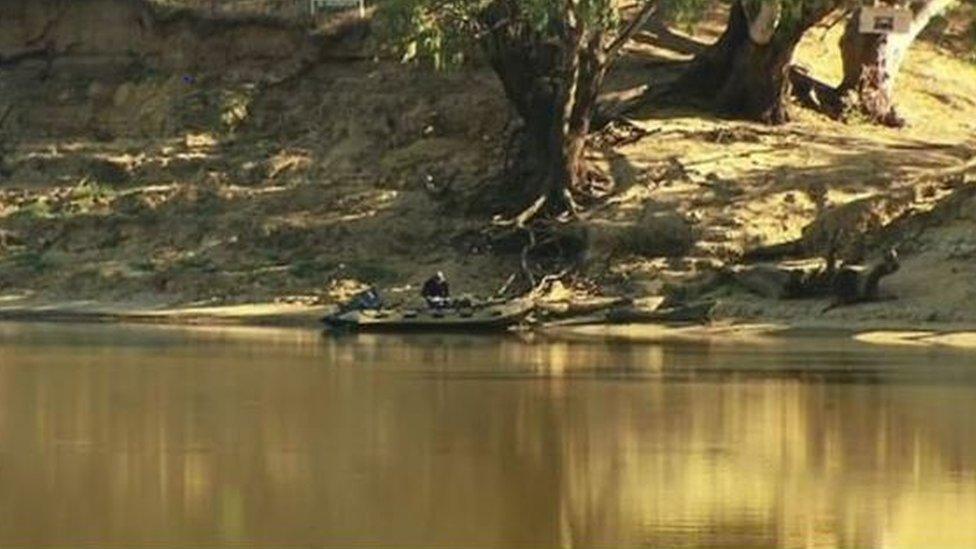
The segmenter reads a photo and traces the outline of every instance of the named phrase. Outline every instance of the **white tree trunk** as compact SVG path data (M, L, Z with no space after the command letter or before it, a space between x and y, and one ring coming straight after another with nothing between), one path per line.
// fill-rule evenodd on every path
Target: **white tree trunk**
M912 5L913 17L909 32L905 33L888 35L886 46L887 50L885 58L889 60L889 71L892 87L903 62L911 45L934 17L940 14L956 1L954 0L929 0L925 2L919 2Z
M858 13L852 17L841 40L841 46L844 63L844 80L839 88L841 93L855 92L861 111L880 124L899 127L905 124L895 109L894 94L896 77L911 45L932 19L952 4L955 0L916 0L908 6L913 11L913 18L908 33L862 34L859 29Z
M750 38L756 45L768 45L772 39L774 35L781 16L782 6L779 0L764 0L760 5L758 13L754 15L747 13L749 20L749 32Z

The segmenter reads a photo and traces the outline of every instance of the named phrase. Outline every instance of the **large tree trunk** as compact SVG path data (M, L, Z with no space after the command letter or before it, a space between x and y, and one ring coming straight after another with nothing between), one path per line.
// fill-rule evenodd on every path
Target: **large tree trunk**
M720 110L769 123L781 123L787 120L786 102L788 82L785 77L785 69L791 57L792 51L774 44L761 44L754 42L750 35L750 22L742 3L738 1L732 4L727 28L717 43L698 56L683 81L699 94L709 96Z
M696 58L689 70L678 83L678 89L687 90L714 100L719 109L737 115L773 124L783 123L789 119L787 105L790 88L788 69L798 42L805 32L830 12L829 1L809 8L805 6L800 18L788 25L780 22L780 4L776 2L763 2L755 15L750 16L742 1L738 0L732 4L727 28L719 40Z
M481 37L481 44L510 101L524 123L524 139L519 156L517 179L520 183L520 194L534 205L523 213L536 211L541 203L551 212L559 213L576 210L572 192L583 191L589 174L585 160L586 145L601 88L608 69L627 41L646 23L656 10L657 2L649 1L637 5L634 17L619 30L611 31L606 24L589 20L587 3L576 0L565 0L561 17L549 22L546 29L540 30L525 16L523 0L496 0L489 3L481 14L481 22L486 31Z
M523 122L522 132L514 176L518 181L519 203L530 203L540 196L546 196L548 208L556 212L574 209L571 192L579 188L586 175L584 153L595 99L579 93L581 77L572 75L555 76L551 73L535 73L531 57L516 56L492 59L495 70L505 86L507 95Z
M588 120L569 128L563 121L564 113L572 108L569 100L559 90L562 86L558 83L544 81L536 83L535 90L528 93L527 104L533 106L519 114L524 123L516 174L522 196L520 202L528 203L541 196L545 196L550 209L558 211L572 209L571 191L577 188L585 175L584 152L589 126Z
M597 33L589 43L583 43L582 35L567 26L565 38L558 43L539 39L532 30L513 28L496 23L506 19L507 11L489 12L487 27L497 29L482 40L489 61L502 83L507 97L524 123L523 141L520 148L517 175L522 204L532 203L539 197L545 197L548 211L559 212L576 209L571 192L579 189L587 174L584 152L591 122L606 68L606 52Z
M853 97L853 107L877 123L893 127L902 127L905 122L897 111L894 97L895 81L909 47L933 17L941 12L950 4L952 0L919 0L909 4L914 16L908 33L866 34L859 31L860 9L850 18L840 41L844 72L844 78L838 89L839 95Z

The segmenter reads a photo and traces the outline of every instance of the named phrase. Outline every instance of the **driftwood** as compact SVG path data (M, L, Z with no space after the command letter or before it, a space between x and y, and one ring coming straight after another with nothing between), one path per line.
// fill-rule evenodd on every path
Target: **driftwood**
M541 313L548 319L561 319L585 316L623 306L630 304L632 300L628 298L591 298L593 299L570 301L542 302L537 303L536 308L537 312Z
M882 259L868 266L854 265L838 265L835 257L828 257L826 265L818 269L787 267L776 265L758 265L736 270L732 273L734 280L747 289L761 296L774 299L833 298L833 302L825 311L836 307L879 300L880 296L880 286L881 280L899 270L900 264L896 251L892 249L887 252Z
M882 259L868 268L858 268L847 266L838 271L834 279L833 290L835 301L826 307L823 312L839 307L880 300L880 283L883 278L897 272L900 268L900 263L896 251L892 249L888 251Z
M709 321L716 303L712 301L705 301L696 303L662 308L648 308L630 304L623 305L592 314L577 316L546 322L545 326L551 327L602 324L647 323L704 323Z
M614 323L652 322L706 322L711 319L711 314L716 304L713 300L671 307L648 310L635 307L623 307L610 310L606 316L607 321Z

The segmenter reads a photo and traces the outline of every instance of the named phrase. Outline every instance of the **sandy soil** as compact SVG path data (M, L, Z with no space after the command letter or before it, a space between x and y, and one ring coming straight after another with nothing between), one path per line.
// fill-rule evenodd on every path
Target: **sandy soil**
M429 272L444 269L460 291L491 295L518 269L518 250L494 248L483 231L497 210L491 201L512 118L491 72L476 67L441 73L381 59L360 28L327 29L307 41L280 22L206 23L172 19L138 35L100 36L78 13L52 27L74 45L48 59L32 58L0 68L0 114L8 113L0 131L0 315L55 310L160 318L215 319L305 321L370 282L396 301L410 301ZM805 237L815 257L819 235L840 228L868 259L894 244L904 257L903 267L883 288L899 299L823 312L825 300L765 300L734 284L708 290L722 318L799 325L901 328L937 332L928 337L898 336L899 341L945 342L966 339L944 333L944 327L976 322L976 206L972 175L939 176L976 156L976 68L937 40L920 42L911 52L897 87L902 110L911 125L900 132L856 123L840 124L798 107L794 123L774 128L716 117L704 111L655 104L632 113L629 121L645 135L633 143L598 150L593 157L615 181L615 191L603 204L588 210L582 223L591 243L578 279L591 291L638 297L668 293L732 264L750 248ZM667 82L681 65L720 31L721 12L687 33L655 23L637 38L612 79L608 97L625 97ZM840 78L835 29L816 29L800 47L799 62L830 83ZM17 51L16 34L3 34L2 56Z

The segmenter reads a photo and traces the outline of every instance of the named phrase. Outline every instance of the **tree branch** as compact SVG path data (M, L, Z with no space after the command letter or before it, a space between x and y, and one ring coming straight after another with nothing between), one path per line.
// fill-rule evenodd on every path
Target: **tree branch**
M507 220L497 216L493 219L493 225L503 227L514 226L518 228L525 228L529 221L539 213L546 204L548 197L541 194L533 204L511 219Z
M619 55L623 47L649 20L657 11L658 5L657 0L649 0L634 19L632 19L628 24L605 50L605 65L610 66Z

